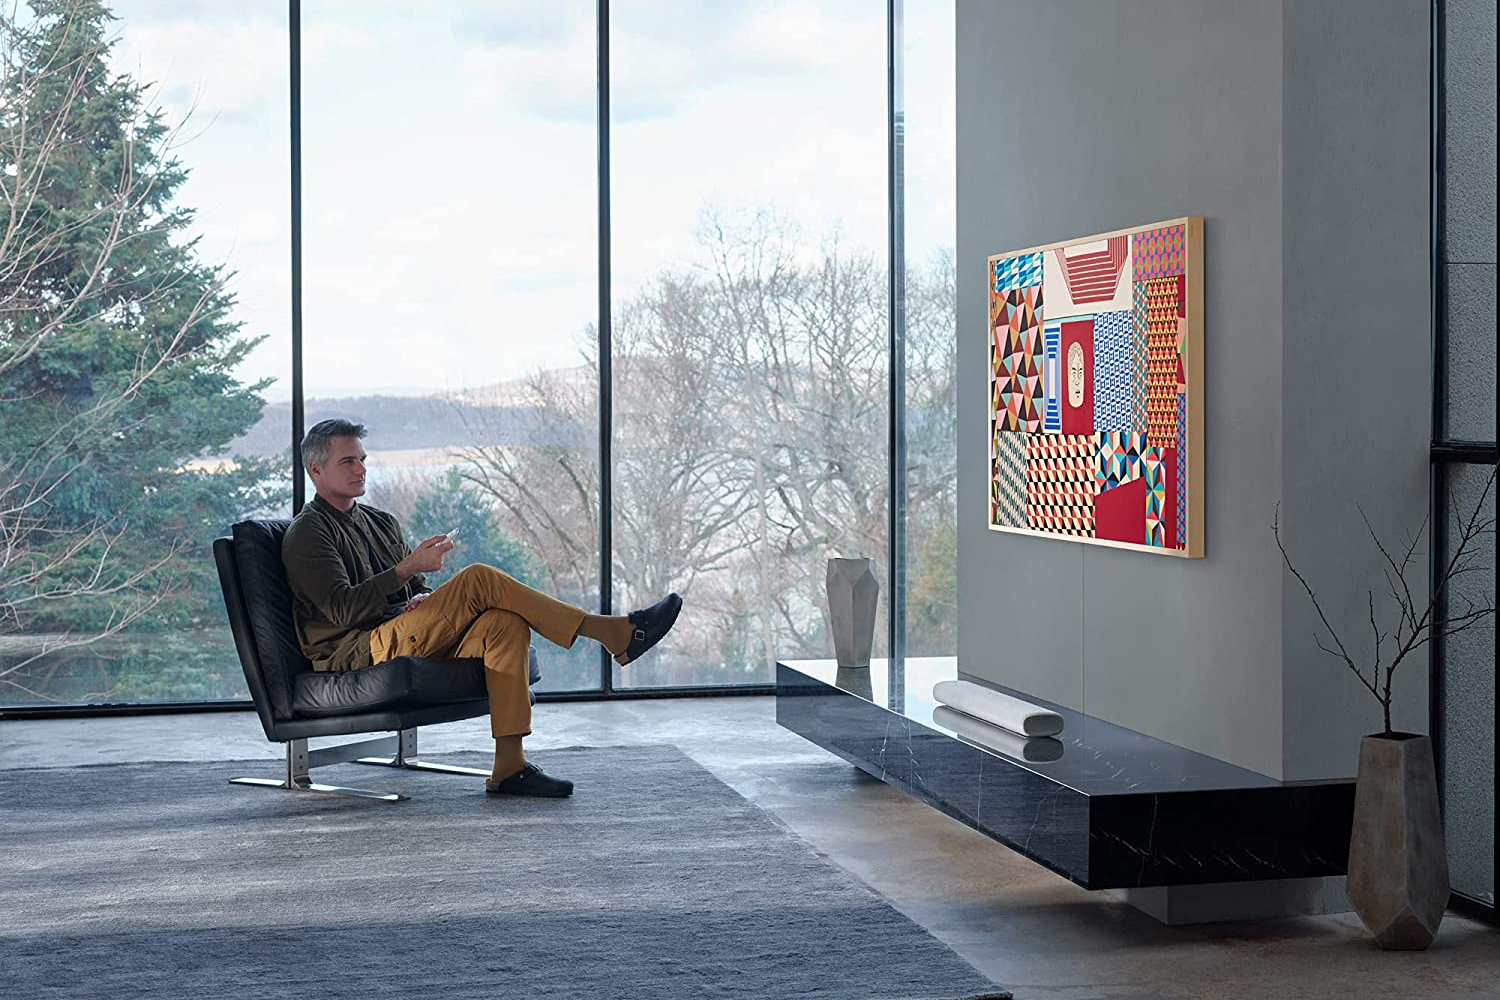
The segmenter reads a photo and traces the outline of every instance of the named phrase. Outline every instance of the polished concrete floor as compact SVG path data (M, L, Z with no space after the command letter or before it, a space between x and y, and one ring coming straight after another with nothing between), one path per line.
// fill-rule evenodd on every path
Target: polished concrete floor
M900 794L775 724L773 699L756 697L542 704L537 707L527 753L545 767L549 746L674 743L832 860L858 877L1020 999L1063 1000L1174 998L1493 998L1500 995L1500 931L1450 913L1433 948L1416 954L1385 953L1375 948L1353 914L1167 928L1108 894L1087 892L947 817ZM265 758L267 777L277 774L277 748L265 742L254 714L237 712L182 715L0 723L0 768L65 766L113 761ZM487 721L480 719L422 731L423 751L483 749L487 744ZM371 771L370 787L378 786L381 772Z

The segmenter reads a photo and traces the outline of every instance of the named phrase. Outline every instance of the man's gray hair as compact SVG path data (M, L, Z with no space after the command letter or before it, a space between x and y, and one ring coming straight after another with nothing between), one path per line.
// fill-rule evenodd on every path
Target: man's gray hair
M332 452L331 439L335 437L348 437L363 438L366 434L365 425L338 418L320 421L308 430L301 444L303 464L310 463L322 466L328 462Z

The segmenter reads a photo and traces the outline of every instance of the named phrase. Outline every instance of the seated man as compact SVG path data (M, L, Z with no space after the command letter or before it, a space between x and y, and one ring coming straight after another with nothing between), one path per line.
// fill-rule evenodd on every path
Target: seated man
M422 573L439 571L455 542L446 535L430 536L409 550L395 516L355 501L365 493L364 426L338 419L318 422L302 440L303 458L317 494L297 515L283 539L282 556L294 602L294 622L300 646L317 671L355 670L402 656L483 658L495 750L494 769L485 786L490 793L559 797L571 794L573 783L547 775L524 758L521 739L530 733L528 653L532 631L567 649L579 635L601 642L621 665L629 663L656 644L674 625L682 600L674 592L650 608L621 616L593 615L526 586L494 567L471 564L434 591L426 586Z

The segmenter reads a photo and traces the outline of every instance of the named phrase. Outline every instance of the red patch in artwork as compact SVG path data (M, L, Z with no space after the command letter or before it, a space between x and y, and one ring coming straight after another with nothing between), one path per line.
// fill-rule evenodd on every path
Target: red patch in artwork
M1092 434L1094 430L1094 398L1093 317L1081 320L1064 321L1061 325L1061 431L1065 434ZM1078 406L1073 405L1072 385L1075 357L1082 362L1082 397ZM1077 352L1072 348L1075 343L1082 349Z
M1185 319L1187 315L1186 310L1185 289L1185 277L1179 274L1176 278L1177 310L1177 314L1179 318Z
M1144 477L1140 477L1099 494L1094 498L1095 538L1143 545L1146 543L1145 515L1146 511L1146 481Z
M1177 483L1179 468L1176 448L1165 448L1161 451L1165 489L1165 495L1162 513L1162 524L1167 547L1180 548L1176 541L1178 513L1177 502L1178 498Z

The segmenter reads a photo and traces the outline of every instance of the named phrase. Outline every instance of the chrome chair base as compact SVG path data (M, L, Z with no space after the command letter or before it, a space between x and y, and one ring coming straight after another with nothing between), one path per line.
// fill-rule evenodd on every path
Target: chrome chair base
M493 773L489 770L427 762L417 759L417 729L401 730L397 735L394 755L387 757L383 756L360 757L353 763L410 770L490 778Z
M367 754L392 753L396 760L405 760L404 748L408 743L414 753L416 740L416 729L409 729L390 736L309 750L306 738L286 741L286 777L280 780L264 778L232 778L230 783L335 796L354 797L390 802L408 800L407 795L316 783L310 777L311 768L360 761Z
M290 786L291 790L337 796L355 797L392 802L406 800L409 796L393 793L385 793L369 790L328 785L309 782L305 784L299 783ZM288 783L281 780L257 778L232 778L229 783L284 789L289 789Z

